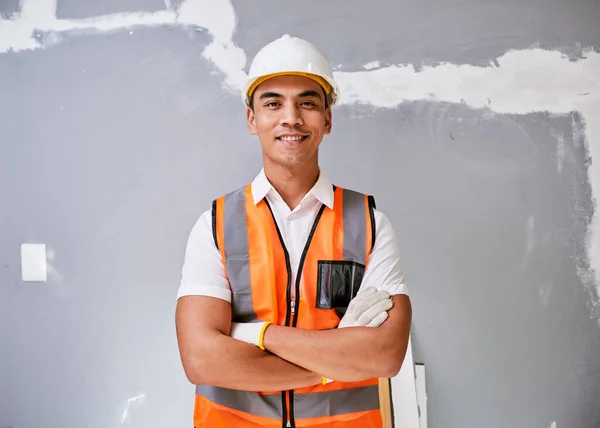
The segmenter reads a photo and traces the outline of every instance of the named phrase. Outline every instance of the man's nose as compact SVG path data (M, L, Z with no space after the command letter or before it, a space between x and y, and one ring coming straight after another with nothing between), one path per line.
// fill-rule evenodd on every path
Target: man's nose
M300 110L295 104L289 104L282 109L282 114L280 122L281 125L286 126L294 127L295 126L300 126L304 123L301 115Z

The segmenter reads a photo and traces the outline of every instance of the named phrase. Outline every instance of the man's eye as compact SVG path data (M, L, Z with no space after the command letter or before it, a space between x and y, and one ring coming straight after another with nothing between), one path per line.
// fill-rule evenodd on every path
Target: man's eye
M278 105L278 103L274 101L270 102L265 105L268 107L274 107Z

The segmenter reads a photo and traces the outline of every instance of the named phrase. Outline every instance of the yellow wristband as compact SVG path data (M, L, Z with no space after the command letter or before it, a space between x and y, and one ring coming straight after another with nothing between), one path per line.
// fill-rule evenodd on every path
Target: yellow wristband
M266 321L263 325L260 332L258 342L258 346L261 350L265 350L264 343L263 345L265 332L267 328L271 323L271 322Z

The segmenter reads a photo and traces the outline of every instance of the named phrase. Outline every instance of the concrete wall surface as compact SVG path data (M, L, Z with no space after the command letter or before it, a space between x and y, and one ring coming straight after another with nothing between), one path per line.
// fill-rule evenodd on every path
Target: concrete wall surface
M429 428L600 428L600 211L600 103L600 2L592 0L542 0L309 1L301 2L221 0L0 0L0 428L51 428L192 427L193 389L181 369L174 328L175 301L188 231L213 198L250 181L261 167L260 146L247 131L239 90L250 60L262 45L287 33L315 42L331 60L342 91L342 103L333 110L333 133L321 144L321 168L333 183L375 195L379 208L390 217L399 237L414 310L413 342L414 360L426 366ZM33 283L21 281L20 244L47 244L48 282Z

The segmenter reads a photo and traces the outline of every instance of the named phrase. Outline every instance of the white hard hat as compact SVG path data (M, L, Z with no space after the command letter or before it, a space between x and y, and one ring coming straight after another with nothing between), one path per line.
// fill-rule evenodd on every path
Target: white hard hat
M339 89L333 77L332 69L328 60L320 50L313 44L305 40L286 34L266 45L257 53L252 62L249 70L248 79L242 90L242 100L249 106L252 93L258 85L269 78L282 75L299 75L311 78L323 87L328 96L329 105L334 106L339 98Z

